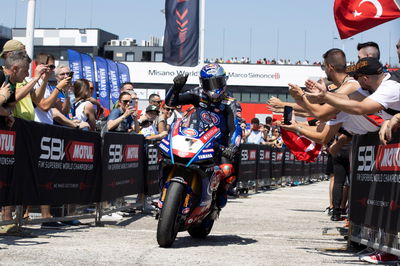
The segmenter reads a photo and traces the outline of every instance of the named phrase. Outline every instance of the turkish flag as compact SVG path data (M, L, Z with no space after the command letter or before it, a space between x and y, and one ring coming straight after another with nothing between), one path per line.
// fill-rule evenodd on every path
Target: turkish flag
M298 160L309 162L314 162L320 153L322 148L322 144L317 143L303 136L298 136L295 132L287 131L281 128L281 135L285 145L293 154L296 158Z
M363 31L367 30L381 24L400 17L400 7L396 0L335 0L334 7L334 14L335 20L341 39L345 39Z

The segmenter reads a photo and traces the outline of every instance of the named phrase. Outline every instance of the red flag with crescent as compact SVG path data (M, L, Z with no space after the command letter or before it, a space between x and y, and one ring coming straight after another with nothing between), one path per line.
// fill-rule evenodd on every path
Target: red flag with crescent
M334 7L334 14L335 20L341 39L345 39L359 33L381 24L400 17L400 9L399 0L335 0Z
M314 162L319 155L322 149L322 145L311 140L303 136L299 136L295 133L290 131L285 130L281 127L281 135L285 145L292 153L296 158L298 160L309 162Z

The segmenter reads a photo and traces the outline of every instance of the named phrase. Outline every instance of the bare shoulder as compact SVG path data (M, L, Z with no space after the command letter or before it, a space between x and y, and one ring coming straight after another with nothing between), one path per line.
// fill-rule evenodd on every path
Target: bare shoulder
M356 91L361 87L357 80L351 79L343 84L337 91L337 93L340 93L348 95Z

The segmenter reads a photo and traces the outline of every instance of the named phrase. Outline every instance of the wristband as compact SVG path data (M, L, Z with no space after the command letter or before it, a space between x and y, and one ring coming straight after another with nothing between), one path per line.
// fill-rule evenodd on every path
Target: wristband
M303 92L304 93L300 96L302 97L307 93Z

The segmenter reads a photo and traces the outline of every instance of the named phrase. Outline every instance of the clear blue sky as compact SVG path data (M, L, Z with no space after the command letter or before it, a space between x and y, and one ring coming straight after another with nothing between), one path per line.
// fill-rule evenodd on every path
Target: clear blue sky
M354 36L352 40L341 41L333 38L339 36L333 18L333 0L311 0L303 1L287 0L271 1L249 0L206 0L206 39L205 56L209 58L222 57L226 58L235 57L250 56L253 62L260 58L281 58L293 61L307 59L311 61L320 61L323 52L333 47L344 48L349 60L356 60L356 46L358 42L375 41L380 45L382 55L380 60L384 63L389 62L389 53L391 63L399 63L394 45L400 38L400 18ZM160 12L164 7L164 0L64 0L37 0L36 27L51 28L55 27L84 28L90 27L103 29L116 34L121 38L130 37L135 38L138 42L152 35L162 37L165 25L164 15ZM2 14L0 18L0 24L9 27L26 27L26 12L27 0L2 0Z

